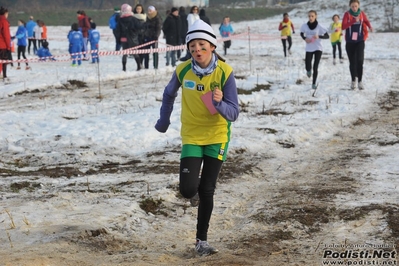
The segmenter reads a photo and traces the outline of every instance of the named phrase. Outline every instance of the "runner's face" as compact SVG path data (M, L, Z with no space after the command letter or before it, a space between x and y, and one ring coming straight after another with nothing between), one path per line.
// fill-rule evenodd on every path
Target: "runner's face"
M189 49L193 59L196 61L201 68L206 68L209 64L211 61L213 52L216 48L208 42L208 41L200 39L195 39L197 40L192 40L189 44Z
M350 7L353 12L357 12L359 8L359 4L355 2L351 4Z
M315 21L317 17L315 13L311 12L308 13L309 22L311 23L315 22Z
M142 12L142 7L141 6L137 6L136 8L136 12L139 14L143 13Z

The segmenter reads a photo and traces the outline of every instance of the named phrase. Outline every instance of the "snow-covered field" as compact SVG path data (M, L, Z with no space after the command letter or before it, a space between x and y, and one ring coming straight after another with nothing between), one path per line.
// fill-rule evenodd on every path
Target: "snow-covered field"
M382 250L387 253L397 250L399 235L398 182L399 124L399 35L395 33L378 33L383 27L383 10L377 1L361 1L376 32L371 33L366 44L364 72L365 91L350 91L350 75L345 51L343 64L332 65L332 49L328 40L323 41L324 51L319 70L319 86L316 95L312 98L311 80L306 77L304 66L305 43L299 36L299 26L307 21L307 10L318 10L320 23L328 27L334 13L343 14L347 7L346 1L314 1L300 5L289 14L296 27L291 56L284 58L277 28L282 16L258 21L232 23L238 34L251 30L250 48L248 39L234 39L226 59L233 67L240 93L241 113L234 125L228 160L223 167L215 197L215 207L210 226L209 242L220 250L219 254L203 259L193 252L197 210L178 194L178 175L180 144L180 99L176 102L169 129L165 135L153 129L159 115L162 93L173 72L173 68L165 66L164 54L160 55L159 70L150 69L137 72L134 60L129 58L126 73L122 71L121 56L103 56L99 66L84 61L82 67L71 67L69 62L31 63L32 71L9 69L9 80L0 86L0 265L322 265L323 256L331 252L344 252L349 249L340 245L351 245L352 252ZM50 50L56 56L67 54L66 35L70 27L49 27ZM109 28L99 27L103 37L100 43L101 49L113 51L114 41ZM396 256L377 260L372 255L362 258L365 264L373 260L396 265ZM346 258L345 264L359 265L359 258ZM86 87L70 84L81 80ZM222 55L222 43L217 49ZM217 32L218 22L212 25Z

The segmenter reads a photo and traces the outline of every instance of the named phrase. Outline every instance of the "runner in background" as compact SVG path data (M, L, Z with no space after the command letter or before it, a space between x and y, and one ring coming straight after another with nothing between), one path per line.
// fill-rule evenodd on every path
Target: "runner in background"
M359 88L359 90L363 90L364 86L362 82L364 57L365 42L368 36L368 31L374 31L366 15L360 8L360 0L350 0L349 4L350 8L349 11L345 12L342 22L342 30L345 30L346 50L349 61L349 65L352 82L351 83L351 89ZM358 82L356 85L356 77Z
M230 23L230 19L229 16L225 16L227 17L224 17L223 21L220 26L219 29L220 34L223 38L227 38L231 36L234 32L234 31ZM231 44L231 40L226 40L228 41L224 41L224 55L227 55L227 49L230 48Z
M312 61L314 56L313 69L312 89L317 89L317 84L318 68L320 60L322 55L323 47L320 39L328 39L329 37L328 33L326 28L320 24L317 20L317 12L314 10L309 10L308 15L309 21L301 26L301 36L306 43L305 50L306 51L305 58L305 66L309 79L312 75Z
M338 51L340 62L341 63L343 63L342 50L341 46L342 36L342 25L340 21L340 18L338 14L334 14L332 18L333 22L331 24L329 28L330 35L330 39L333 50L333 63L335 66L336 62L336 52L338 46Z
M286 58L287 54L287 40L288 42L288 53L291 54L292 38L291 36L293 32L295 34L294 25L290 19L288 13L284 13L283 16L283 20L279 25L279 31L281 31L281 38L283 46L284 55Z

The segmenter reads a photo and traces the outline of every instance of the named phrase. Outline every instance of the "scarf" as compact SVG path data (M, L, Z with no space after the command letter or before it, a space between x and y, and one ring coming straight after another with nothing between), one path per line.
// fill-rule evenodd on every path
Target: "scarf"
M217 57L213 52L211 61L209 64L206 68L201 68L193 58L192 61L192 71L193 71L195 75L199 76L201 78L205 76L210 75L216 68L218 64L217 61Z
M316 19L313 23L307 22L307 24L310 30L311 29L312 30L316 28L318 24L318 22Z
M361 11L360 7L357 12L353 12L351 8L349 11L349 12L352 16L357 17L358 17L361 12Z

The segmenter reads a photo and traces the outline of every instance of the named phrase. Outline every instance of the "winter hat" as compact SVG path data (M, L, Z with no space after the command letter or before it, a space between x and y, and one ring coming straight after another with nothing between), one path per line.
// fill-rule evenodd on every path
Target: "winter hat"
M114 7L114 11L117 11L115 12L120 11L120 7L116 7L118 6Z
M174 12L179 10L175 7L172 7L171 9L171 13L173 13Z
M132 8L130 5L125 3L125 5L124 3L121 7L121 16L124 16L133 15Z
M154 6L150 6L149 5L148 10L155 11L156 10Z
M42 47L47 49L49 45L50 44L46 41L43 41L42 46Z
M187 33L186 38L186 43L188 48L189 41L190 42L195 39L202 39L207 41L214 45L216 48L217 44L217 41L216 36L211 26L204 22L203 20L199 19L194 22L190 27Z

